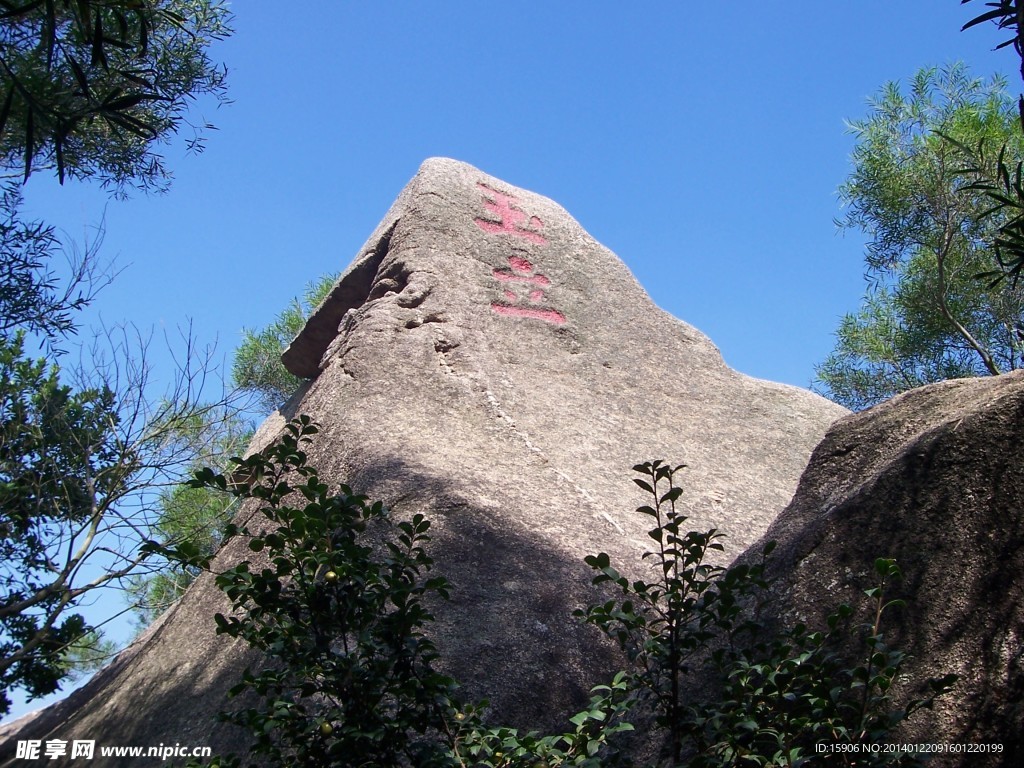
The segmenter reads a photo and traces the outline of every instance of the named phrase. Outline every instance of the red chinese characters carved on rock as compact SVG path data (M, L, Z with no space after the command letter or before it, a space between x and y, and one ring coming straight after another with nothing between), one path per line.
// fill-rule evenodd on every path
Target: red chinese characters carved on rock
M536 273L532 262L522 256L509 256L507 269L494 269L492 274L502 287L504 300L491 303L492 310L500 315L537 319L557 325L565 324L565 315L554 309L542 306L545 299L545 290L551 281L547 276ZM504 234L524 239L536 245L546 245L547 239L539 232L544 223L536 216L529 216L518 205L517 198L498 191L482 183L477 183L485 198L485 208L499 217L498 221L476 218L475 222L479 228L490 234Z
M539 245L544 245L548 240L538 232L544 225L538 217L532 215L527 222L527 214L518 207L516 198L493 189L479 181L476 186L481 189L485 198L485 209L498 216L498 221L476 218L475 222L479 228L489 233L502 233L525 239Z
M556 310L537 306L545 299L544 290L551 282L546 276L535 273L533 264L525 258L514 256L508 257L509 269L495 269L492 274L498 281L506 285L503 294L508 303L497 302L491 303L492 310L499 314L510 316L524 317L543 320L558 325L565 323L565 316ZM525 293L525 307L523 295L514 289L519 288Z

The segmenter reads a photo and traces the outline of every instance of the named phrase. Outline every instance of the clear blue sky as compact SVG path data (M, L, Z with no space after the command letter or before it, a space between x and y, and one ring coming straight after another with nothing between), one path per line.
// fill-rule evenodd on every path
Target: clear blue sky
M591 234L621 257L660 306L710 335L732 367L754 376L804 386L831 349L839 316L856 308L863 289L862 235L836 233L837 188L847 173L852 142L843 120L864 115L866 99L888 80L907 78L920 67L964 59L978 76L1006 72L1013 93L1021 89L1012 50L992 51L1002 36L989 26L960 33L961 25L984 9L981 0L962 7L957 0L856 0L852 2L570 2L523 4L468 2L248 2L236 4L235 35L213 51L229 68L231 107L200 104L194 119L216 123L205 154L187 157L179 144L166 150L177 179L167 195L113 202L96 189L32 179L26 209L78 237L107 214L103 253L127 267L95 305L104 320L173 331L192 319L197 336L229 357L245 327L265 326L310 279L345 267L425 157L449 156L559 201Z
M922 66L964 59L976 74L1015 73L1012 51L991 51L1000 36L991 27L959 32L981 0L963 7L955 0L882 0L733 3L659 2L632 3L593 1L516 5L470 2L404 3L304 2L298 5L254 1L236 5L236 34L213 51L230 68L231 107L202 106L195 115L218 125L203 156L186 156L181 145L167 148L176 181L167 195L113 202L96 190L35 180L29 189L30 208L77 236L107 213L104 253L128 267L96 303L105 321L174 328L192 318L201 341L215 340L225 357L237 345L242 328L264 326L310 279L346 266L424 158L440 155L467 161L496 176L553 198L623 259L661 307L708 333L732 366L751 375L805 386L830 350L839 315L855 308L862 291L862 236L836 233L836 189L847 172L851 141L842 121L864 115L866 98L888 80L906 78Z

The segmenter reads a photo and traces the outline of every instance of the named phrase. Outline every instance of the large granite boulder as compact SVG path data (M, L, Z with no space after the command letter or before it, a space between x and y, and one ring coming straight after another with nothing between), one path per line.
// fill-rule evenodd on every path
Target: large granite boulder
M452 160L434 158L425 163L285 354L288 369L312 380L257 433L254 449L275 439L286 417L305 412L322 425L310 452L323 477L384 500L398 516L423 512L435 522L431 553L453 584L452 603L439 607L435 634L449 671L464 682L467 698L489 698L495 720L519 726L557 727L620 662L592 628L582 627L570 613L595 598L583 556L605 550L626 571L640 572L649 524L632 510L644 500L630 482L632 464L657 457L688 464L686 497L695 527L718 527L731 536L722 560L729 560L759 538L790 499L811 452L832 422L848 412L808 391L750 378L729 369L706 336L656 307L617 257L594 240L559 205ZM245 649L214 635L212 614L224 606L210 579L201 579L143 640L73 700L39 717L22 732L38 738L89 738L112 744L188 743L237 748L237 734L213 723L228 688L251 658ZM229 542L218 557L221 565L250 555L241 544Z
M908 392L871 409L838 421L815 451L793 500L765 534L779 543L770 573L775 579L773 616L789 625L800 619L817 626L839 603L848 602L866 619L869 608L862 590L875 586L874 558L895 557L904 577L889 593L908 602L905 609L889 611L883 624L889 643L911 653L899 695L903 700L926 693L925 680L955 672L960 678L953 692L937 701L933 711L920 711L892 741L907 744L939 745L931 766L1018 766L1024 764L1024 463L1024 370L994 378L949 381ZM967 751L996 744L1002 744L1002 752Z

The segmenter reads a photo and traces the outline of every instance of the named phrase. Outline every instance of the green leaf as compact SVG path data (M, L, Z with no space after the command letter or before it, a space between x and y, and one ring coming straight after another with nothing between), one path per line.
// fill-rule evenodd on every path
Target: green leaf
M639 487L643 490L649 493L654 494L654 489L649 483L642 479L637 478L633 478L633 482Z

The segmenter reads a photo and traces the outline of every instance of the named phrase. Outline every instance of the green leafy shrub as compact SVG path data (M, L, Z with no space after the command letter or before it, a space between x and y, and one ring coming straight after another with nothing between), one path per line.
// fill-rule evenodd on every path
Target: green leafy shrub
M617 750L612 748L612 737L617 733L633 730L633 726L624 719L632 705L628 675L620 672L609 685L599 685L592 689L592 697L588 708L569 718L573 729L562 734L546 735L533 731L523 734L516 729L506 727L488 728L480 717L484 706L462 708L455 715L456 726L448 731L450 765L462 768L542 768L558 766L577 766L583 768L600 768L621 764Z
M308 463L303 446L318 429L305 416L288 424L284 438L265 451L235 463L234 482L207 469L197 473L192 486L217 488L262 502L260 530L229 526L226 536L245 536L257 563L246 560L216 575L216 582L232 603L232 614L215 616L218 632L244 640L264 653L269 663L260 672L247 671L230 695L253 692L260 704L226 714L224 719L247 729L253 736L252 756L270 765L319 767L328 765L383 766L439 764L443 741L424 737L442 725L454 682L432 669L437 652L422 630L433 618L424 602L429 595L448 596L444 578L428 576L433 562L423 549L430 523L419 515L409 521L391 522L380 502L371 504L345 486L332 492ZM218 759L220 766L238 765L238 757ZM194 555L178 551L179 560Z
M893 559L879 559L874 563L879 585L866 591L875 609L865 633L863 656L851 668L840 651L854 611L845 604L827 618L827 631L811 631L803 623L780 633L769 633L756 618L766 594L764 563L775 544L766 545L758 564L742 563L726 568L707 563L708 552L721 548L719 531L683 532L686 518L675 506L683 490L673 482L679 469L655 460L633 468L643 476L634 481L653 497L653 503L637 509L657 522L649 534L658 546L650 555L656 566L653 582L629 581L613 568L605 553L585 559L598 573L594 582L614 584L624 596L578 613L617 641L634 664L630 688L653 704L656 726L667 735L666 765L702 768L733 766L833 766L920 765L914 753L874 751L870 746L892 741L891 732L901 722L951 688L955 675L930 681L931 695L894 709L892 689L906 655L887 646L881 629L882 615L902 602L885 598L885 587L901 575ZM696 686L684 687L683 680L696 674L711 697L692 699Z

